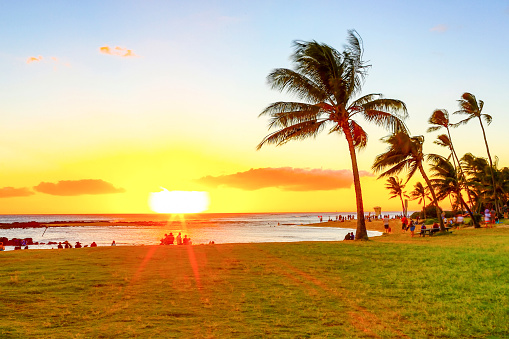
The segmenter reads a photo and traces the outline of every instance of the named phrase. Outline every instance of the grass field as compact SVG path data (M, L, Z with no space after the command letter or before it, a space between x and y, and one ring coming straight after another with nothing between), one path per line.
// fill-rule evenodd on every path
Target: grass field
M177 246L105 247L62 250L37 250L0 252L0 338L258 338L262 337L291 338L509 338L509 227L491 229L461 229L450 235L411 239L407 234L395 234L379 237L368 242L280 243Z

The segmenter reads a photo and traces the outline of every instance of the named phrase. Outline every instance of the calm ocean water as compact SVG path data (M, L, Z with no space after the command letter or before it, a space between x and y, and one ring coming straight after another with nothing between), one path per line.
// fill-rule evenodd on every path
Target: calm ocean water
M342 240L347 233L355 230L325 227L305 226L305 225L319 222L318 216L322 216L324 221L331 219L335 220L337 215L355 214L351 213L261 213L249 214L239 213L229 214L225 213L180 215L150 214L108 214L56 215L0 215L0 223L28 222L33 221L44 223L60 221L77 224L69 227L27 228L0 229L0 237L15 238L32 238L34 242L59 242L68 241L73 244L78 241L84 245L89 245L94 241L100 246L109 246L114 239L119 246L146 245L158 245L163 235L171 232L175 235L181 232L182 236L187 235L192 239L193 244L206 244L213 240L216 244L225 243L283 242L314 241L335 241ZM154 225L102 226L88 226L84 221L96 222L101 221L109 222L113 221L126 222L158 222ZM56 248L56 245L31 245L33 249L45 249ZM381 232L368 232L369 236L379 236ZM384 212L395 216L399 212ZM14 249L8 246L7 250Z

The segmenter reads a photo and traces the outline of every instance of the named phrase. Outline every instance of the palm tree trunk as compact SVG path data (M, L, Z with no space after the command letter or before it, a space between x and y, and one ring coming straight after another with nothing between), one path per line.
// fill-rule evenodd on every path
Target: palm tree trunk
M343 130L347 140L352 164L352 168L354 185L356 197L357 213L357 224L356 235L355 240L368 240L368 237L365 224L363 204L361 187L360 183L360 179L357 162L355 149L352 136L350 130L345 127Z
M405 207L404 202L402 197L403 196L399 195L401 201L402 207L402 213L406 218Z
M473 213L469 207L465 202L462 196L461 197L461 192L456 192L457 195L460 202L467 210L474 224L475 229L476 228L480 228L480 226L478 222L474 217Z
M493 195L494 203L497 215L499 212L497 203L497 199L495 189L496 188L494 175L493 170L493 165L486 136L484 128L482 123L481 116L478 116L483 134L484 139L487 151L488 157L490 164L490 171L492 179L493 189Z
M423 210L424 220L426 220L426 206L425 197L423 197L423 204L424 208Z
M453 156L458 164L458 167L460 171L461 179L462 183L465 187L469 200L471 210L473 207L473 203L470 192L467 185L466 184L466 177L464 173L459 159L454 149L450 133L449 127L446 127L449 138L451 145L451 149ZM478 224L475 220L474 222L478 225Z
M425 172L422 166L422 164L419 164L419 169L422 176L426 183L427 184L432 196L436 209L437 218L438 218L440 225L440 230L445 233L445 227L441 215L438 204L438 200L435 193L430 181Z

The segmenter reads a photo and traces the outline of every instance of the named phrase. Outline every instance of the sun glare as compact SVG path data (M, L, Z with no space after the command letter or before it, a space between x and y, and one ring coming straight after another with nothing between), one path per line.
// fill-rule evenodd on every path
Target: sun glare
M198 213L207 210L209 203L209 196L207 192L195 191L169 191L161 186L162 191L150 193L149 202L150 207L154 212L159 213Z

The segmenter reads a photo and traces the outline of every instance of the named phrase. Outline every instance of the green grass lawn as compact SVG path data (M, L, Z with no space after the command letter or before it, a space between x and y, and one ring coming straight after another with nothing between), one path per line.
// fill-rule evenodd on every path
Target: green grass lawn
M256 338L265 337L288 338L438 338L509 338L509 228L459 230L450 235L411 239L408 234L384 236L368 242L280 243L221 245L113 247L60 250L31 250L0 253L0 338Z

